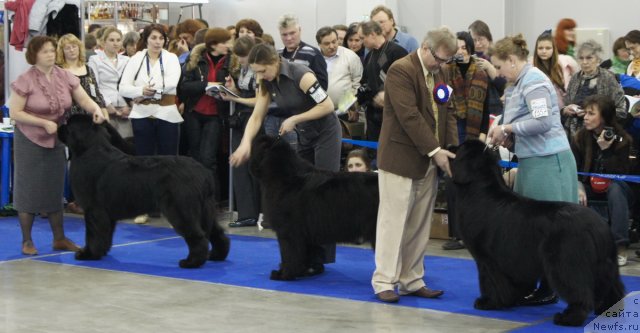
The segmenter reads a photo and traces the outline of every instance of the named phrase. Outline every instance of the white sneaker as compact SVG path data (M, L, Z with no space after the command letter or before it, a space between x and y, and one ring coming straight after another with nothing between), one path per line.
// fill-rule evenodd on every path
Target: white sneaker
M147 223L149 218L148 214L145 214L143 215L138 216L134 219L134 223L139 224L145 224Z
M618 266L625 266L627 263L627 256L625 255L618 255L617 258Z

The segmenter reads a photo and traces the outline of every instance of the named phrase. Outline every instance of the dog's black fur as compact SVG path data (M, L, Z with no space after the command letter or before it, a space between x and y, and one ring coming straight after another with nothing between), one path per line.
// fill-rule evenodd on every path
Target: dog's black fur
M323 171L315 169L313 165L299 157L286 141L262 135L257 137L253 142L250 162L250 171L260 182L263 195L263 206L264 220L270 223L277 236L280 248L281 262L280 269L272 271L271 280L291 280L305 275L308 268L313 266L308 251L309 246L333 243L353 243L363 240L375 246L376 224L379 197L377 177L376 173L356 173Z
M455 211L462 238L477 264L480 288L480 297L476 299L474 307L478 309L498 309L512 306L535 289L537 281L544 276L560 297L568 303L568 308L554 316L554 324L569 326L582 326L589 313L594 310L598 315L613 305L625 295L617 264L616 245L608 225L591 209L573 203L539 201L523 197L510 190L504 183L496 154L478 140L464 142L458 149L452 164L453 181L456 195Z
M175 156L160 156L138 157L127 155L130 145L122 139L115 129L107 123L93 124L90 115L74 115L59 130L58 137L70 148L72 160L70 172L71 186L78 202L85 212L86 230L86 246L75 255L77 260L98 260L110 250L116 221L137 216L152 211L161 211L177 233L183 236L189 248L188 258L179 261L180 268L198 268L208 260L224 260L229 252L230 242L216 221L216 209L212 176L208 170L191 158ZM213 249L209 253L209 241Z

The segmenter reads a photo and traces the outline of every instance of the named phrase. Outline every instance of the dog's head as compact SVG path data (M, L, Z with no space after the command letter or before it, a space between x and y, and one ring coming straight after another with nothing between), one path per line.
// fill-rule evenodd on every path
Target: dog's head
M65 125L62 125L58 130L58 139L70 148L73 156L80 156L91 147L108 144L114 146L125 153L130 154L134 154L132 146L128 143L118 134L117 130L107 122L100 124L94 124L91 115L77 114L70 117Z
M279 137L273 137L265 135L259 135L252 141L251 156L249 162L249 170L253 176L262 181L267 181L272 180L277 181L289 179L307 168L305 168L306 163L302 160L288 143L283 139Z
M456 156L451 165L454 183L459 184L468 184L477 181L482 181L499 179L504 184L502 177L502 172L498 163L499 161L498 154L494 150L487 147L486 144L478 140L467 140L455 150Z

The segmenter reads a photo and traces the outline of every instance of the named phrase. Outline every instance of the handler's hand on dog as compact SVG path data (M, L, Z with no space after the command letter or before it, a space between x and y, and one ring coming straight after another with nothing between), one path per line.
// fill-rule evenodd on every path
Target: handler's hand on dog
M279 135L283 135L294 130L297 122L296 123L295 116L293 116L288 118L282 123L278 133Z
M241 165L246 162L249 158L251 149L250 145L246 145L241 143L234 153L229 157L229 161L231 165L231 166L236 167Z
M449 159L450 158L455 158L455 154L449 151L444 149L440 149L434 156L433 154L433 158L437 166L450 177L452 177L452 173L450 168Z
M585 190L583 188L579 188L578 191L579 204L586 207L587 205L587 198Z
M97 124L103 123L106 120L105 117L102 112L101 109L99 109L93 113L93 122Z
M52 121L46 121L44 128L48 135L49 134L54 134L56 133L58 129L58 125L54 122Z

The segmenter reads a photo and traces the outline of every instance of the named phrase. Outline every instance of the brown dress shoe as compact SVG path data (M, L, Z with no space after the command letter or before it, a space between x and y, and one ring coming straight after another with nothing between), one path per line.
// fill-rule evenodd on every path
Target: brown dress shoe
M436 298L444 294L444 291L440 290L433 290L426 287L423 287L415 291L408 294L407 295L420 297L425 298Z
M399 295L397 294L392 290L386 290L376 294L376 296L380 301L388 303L395 303L399 301Z
M38 252L34 245L32 241L27 241L22 243L22 254L27 255L36 255L39 253Z
M53 250L64 251L71 251L76 252L80 250L80 248L72 241L67 238L66 238L62 240L53 241Z

